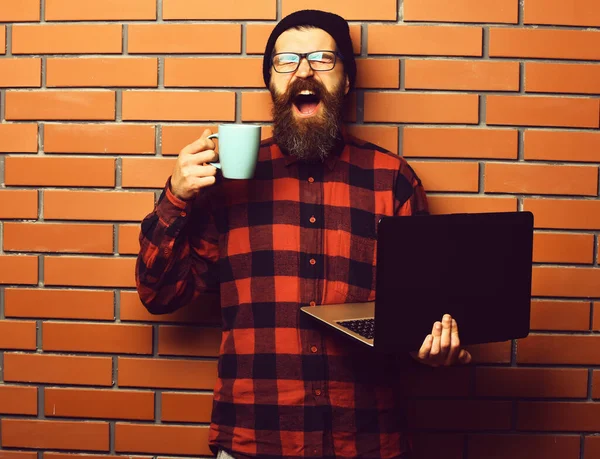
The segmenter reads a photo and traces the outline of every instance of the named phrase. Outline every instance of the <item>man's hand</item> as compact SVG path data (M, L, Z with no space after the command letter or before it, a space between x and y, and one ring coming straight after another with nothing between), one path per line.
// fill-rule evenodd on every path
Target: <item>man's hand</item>
M214 150L215 146L212 140L206 138L211 134L210 130L206 129L200 138L182 149L175 164L170 183L171 190L176 197L183 200L188 200L196 196L200 188L213 185L215 181L216 167L205 164L211 162L218 161L218 157Z
M432 329L432 333L426 337L419 351L411 353L412 357L419 362L433 367L444 366L449 366L457 364L468 364L471 360L471 356L469 352L461 348L457 322L449 314L445 314L441 322L435 322Z

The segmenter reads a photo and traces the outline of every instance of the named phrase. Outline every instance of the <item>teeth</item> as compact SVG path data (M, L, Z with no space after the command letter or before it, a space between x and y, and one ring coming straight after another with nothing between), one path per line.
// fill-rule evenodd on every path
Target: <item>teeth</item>
M314 92L309 90L302 90L304 91L300 92L300 95L314 95Z

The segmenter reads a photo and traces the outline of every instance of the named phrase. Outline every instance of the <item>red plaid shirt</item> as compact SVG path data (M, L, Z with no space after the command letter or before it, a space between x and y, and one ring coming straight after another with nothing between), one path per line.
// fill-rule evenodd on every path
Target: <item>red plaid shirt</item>
M427 213L427 199L419 179L403 158L345 134L344 143L324 164L305 164L285 155L270 139L262 143L254 180L219 180L215 186L203 189L194 202L181 202L166 187L153 212L144 219L140 238L141 246L136 275L140 297L150 312L158 314L171 312L212 290L220 293L222 315L222 337L210 432L210 447L242 456L301 458L311 457L386 458L401 457L410 450L398 384L402 374L402 366L329 331L299 313L300 306L369 301L375 299L376 225L381 216Z

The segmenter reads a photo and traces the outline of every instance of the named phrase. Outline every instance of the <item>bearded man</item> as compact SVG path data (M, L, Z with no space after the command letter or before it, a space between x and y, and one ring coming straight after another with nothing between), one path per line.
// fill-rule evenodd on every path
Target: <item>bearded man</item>
M321 11L305 10L286 16L274 29L265 48L263 76L273 100L273 137L261 143L255 175L249 180L225 180L210 163L218 159L209 130L182 151L155 209L142 221L136 277L139 295L146 308L154 314L169 313L188 303L196 303L204 292L220 293L223 329L209 438L210 449L220 457L300 458L335 457L360 458L409 458L411 447L399 385L410 366L398 359L376 355L317 326L300 314L300 307L334 303L372 301L375 297L377 222L384 215L407 216L428 213L426 194L418 177L403 158L349 135L342 122L343 102L355 85L356 67L348 25L342 17ZM447 315L434 324L420 351L405 360L435 366L469 362L470 356L460 345L456 321Z

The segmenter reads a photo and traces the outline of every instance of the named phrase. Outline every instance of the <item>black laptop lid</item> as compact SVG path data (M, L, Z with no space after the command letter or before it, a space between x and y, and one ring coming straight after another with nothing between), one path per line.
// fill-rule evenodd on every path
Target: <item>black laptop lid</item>
M474 344L503 341L524 337L529 333L533 237L533 215L529 212L507 212L501 213L459 214L383 218L378 225L378 256L375 344L375 348L384 352L417 351L436 320L441 320L444 313L449 313L457 320L462 344Z

